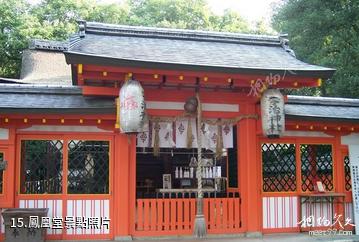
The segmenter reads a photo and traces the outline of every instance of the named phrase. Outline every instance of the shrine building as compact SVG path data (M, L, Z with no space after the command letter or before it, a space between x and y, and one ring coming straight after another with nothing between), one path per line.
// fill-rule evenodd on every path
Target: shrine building
M198 143L202 145L202 171L203 212L208 235L241 234L250 236L268 233L298 232L325 226L317 221L310 227L299 222L311 215L331 221L335 215L342 215L341 222L348 218L354 223L351 175L352 158L359 152L359 100L353 99L287 95L294 90L306 87L319 87L334 75L336 70L303 62L297 59L285 36L271 36L117 25L79 21L79 32L62 42L35 40L24 53L21 80L0 78L0 163L6 164L0 171L0 208L47 208L50 219L61 218L63 227L48 227L46 238L50 240L103 239L127 240L141 237L193 235L198 189ZM119 93L125 82L136 80L143 88L146 107L145 129L135 133L121 133L120 112ZM199 126L196 115L189 115L184 108L185 103L197 94L203 116ZM65 226L69 217L82 219L83 227ZM98 218L100 226L89 226L90 218ZM0 238L4 238L4 226L1 218ZM128 100L135 109L137 105L132 99ZM345 230L353 230L353 226L347 224Z

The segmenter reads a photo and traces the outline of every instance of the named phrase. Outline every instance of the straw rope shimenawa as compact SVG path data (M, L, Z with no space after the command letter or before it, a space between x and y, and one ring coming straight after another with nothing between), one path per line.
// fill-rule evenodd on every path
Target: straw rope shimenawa
M209 118L202 119L202 123L205 123L209 125L227 125L232 124L232 125L236 124L243 119L258 119L258 115L256 114L245 114L232 118L225 119L223 118L219 119ZM192 115L185 112L184 113L174 117L153 116L149 116L149 120L152 122L174 122L178 120L181 120L185 118L189 118L193 116Z
M217 159L222 153L223 146L222 133L222 125L231 124L236 124L241 120L247 118L251 118L258 119L258 115L254 114L244 115L239 116L232 119L202 120L202 107L198 91L196 97L198 105L197 108L197 138L198 160L197 168L196 172L197 182L197 198L196 205L197 203L196 216L194 222L194 236L198 238L206 237L207 233L206 221L204 216L203 209L203 198L202 175L202 145L201 132L202 122L211 125L217 125L218 131L219 134L217 138L216 157ZM185 112L179 116L173 117L149 117L149 120L155 124L154 151L154 155L157 156L159 155L159 122L174 122L180 119L188 118L187 139L187 148L192 147L192 138L191 115L192 114Z
M187 129L187 133L186 148L193 148L192 145L194 138L195 138L192 133L192 126L191 122L192 114L185 112L175 117L160 117L156 116L148 117L148 120L154 123L154 136L153 153L155 157L159 155L160 148L159 141L160 143L159 133L160 127L159 122L175 122L182 119L187 118L188 125ZM201 116L201 124L216 125L218 129L218 133L216 145L216 158L220 157L222 153L223 145L223 139L221 130L223 125L232 125L237 124L240 120L249 118L258 119L258 115L256 114L241 115L237 117L230 119L202 119L202 113ZM197 127L202 127L201 125ZM199 132L196 133L199 135Z
M218 124L217 127L216 145L216 150L215 159L219 159L222 156L223 152L223 140L222 129L222 125Z
M186 144L187 148L192 148L193 138L192 129L191 118L188 118L187 133L187 137Z
M198 186L197 205L196 215L194 223L194 236L198 238L202 238L206 236L207 233L206 224L205 218L203 212L203 201L202 178L202 145L201 136L202 114L202 109L199 94L197 91L196 96L198 102L197 113L197 133L198 155L198 162L196 174Z

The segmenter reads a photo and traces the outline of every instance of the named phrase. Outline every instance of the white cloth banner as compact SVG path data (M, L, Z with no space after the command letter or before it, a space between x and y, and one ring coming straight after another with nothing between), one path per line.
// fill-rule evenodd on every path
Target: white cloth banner
M188 119L184 119L182 120L176 121L176 148L187 148L187 143ZM197 146L197 135L196 120L194 119L190 119L192 132L192 148L196 148Z
M202 133L201 131L202 137L202 144L204 148L214 150L216 149L217 140L218 132L218 125L211 125L204 123L202 126ZM225 124L226 125L222 125L222 129L223 147L226 148L233 148L233 126L228 124L229 125Z
M150 143L150 132L148 131L144 132L142 132L137 134L137 147L152 147L152 138Z
M174 136L173 138L174 130L173 123L171 122L160 122L158 123L159 127L159 147L164 148L174 148L176 145L174 141ZM153 123L152 128L152 138L151 147L153 147L155 137L155 133L156 125L157 124Z
M217 137L218 129L216 125L209 125L205 123L203 125L202 123L201 133L202 143L202 147L208 149L215 150L216 146Z
M182 119L175 122L159 122L159 148L187 148L187 139L188 119ZM215 150L216 146L217 139L218 133L218 125L211 125L204 123L201 128L202 142L203 148ZM139 133L137 136L137 147L153 147L155 135L155 123L151 122L150 128L149 129L150 131ZM233 148L233 125L229 124L222 125L223 148ZM191 119L192 138L192 147L197 149L197 127L195 119Z
M226 148L233 148L233 125L227 124L226 124L222 126L222 131L223 143L223 147Z
M349 151L350 167L352 186L353 207L354 217L354 221L356 225L355 228L355 233L358 234L359 208L359 145L355 145L349 144ZM348 215L345 216L348 217Z

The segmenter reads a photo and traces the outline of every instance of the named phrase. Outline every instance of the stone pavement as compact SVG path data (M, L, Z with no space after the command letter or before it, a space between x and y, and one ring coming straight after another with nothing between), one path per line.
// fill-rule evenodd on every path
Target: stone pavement
M134 238L134 241L149 241L172 242L214 242L218 241L225 242L327 242L359 242L359 236L355 235L351 236L309 236L308 233L293 233L289 234L275 234L265 235L262 237L250 238L239 235L236 237L229 236L225 237L222 236L208 237L205 239L196 239L189 237L170 237L162 238L154 237L143 239ZM117 241L108 241L102 240L96 241L92 240L88 241L81 240L75 242L119 242ZM65 242L71 242L70 240Z

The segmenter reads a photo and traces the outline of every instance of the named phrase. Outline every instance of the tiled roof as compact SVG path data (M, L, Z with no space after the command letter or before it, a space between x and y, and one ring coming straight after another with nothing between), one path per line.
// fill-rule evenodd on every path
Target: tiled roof
M359 121L359 99L337 98L318 97L300 96L288 96L288 101L285 105L285 112L287 117L297 119L320 119L324 120L333 119L344 121Z
M162 28L151 27L133 26L120 25L99 23L93 22L85 22L85 35L88 34L109 35L116 36L133 36L149 38L179 39L182 40L192 40L212 42L235 43L279 46L281 43L279 36L260 35L242 34L238 33L220 32L209 31L193 30Z
M103 114L115 114L115 104L113 98L89 97L83 97L81 87L72 86L70 87L35 85L15 84L0 84L0 113L75 113L80 114L84 113ZM288 96L288 100L285 105L286 118L299 119L307 119L333 121L338 121L359 122L359 99L334 98L316 97L292 96Z
M49 50L54 51L62 52L68 49L68 41L60 41L46 40L34 39L30 41L29 45L29 49L30 49Z
M89 97L85 97L82 95L81 88L73 86L69 87L36 85L20 85L0 84L0 113L41 113L50 114L54 113L73 114L102 114L115 113L115 107L114 100L112 99Z
M287 39L277 36L254 35L218 32L159 28L127 26L89 22L81 22L80 31L76 36L65 53L67 62L72 63L131 66L155 68L167 68L176 69L247 73L268 73L288 70L292 71L287 75L302 75L327 78L333 74L334 69L308 64L295 58L293 51L289 48Z

